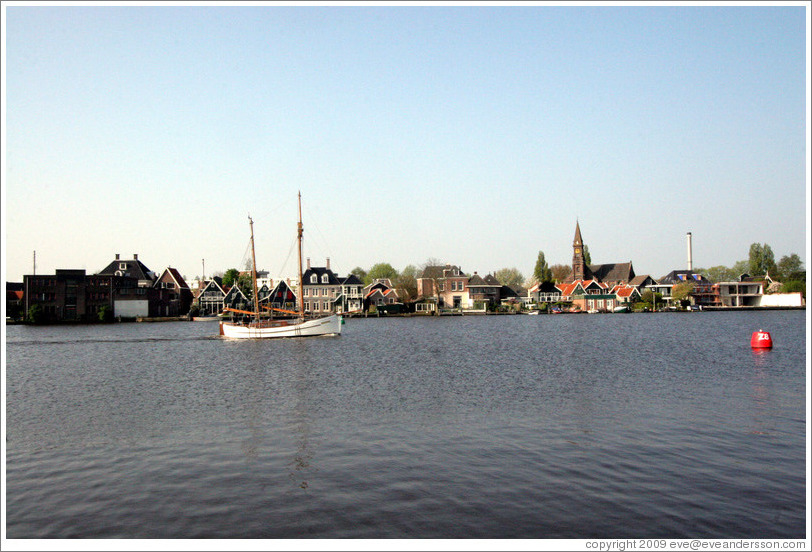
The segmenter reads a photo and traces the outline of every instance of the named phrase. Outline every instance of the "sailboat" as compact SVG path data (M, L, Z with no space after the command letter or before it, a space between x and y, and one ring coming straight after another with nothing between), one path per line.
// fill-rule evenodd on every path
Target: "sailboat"
M298 243L298 269L299 283L297 295L298 311L285 311L281 309L271 309L297 315L295 319L262 319L260 315L258 296L253 226L253 221L249 215L249 224L251 231L252 270L253 296L253 311L247 311L228 308L224 310L250 316L248 323L220 321L220 335L230 338L248 339L279 338L332 335L340 335L343 321L341 316L334 314L323 317L311 319L305 319L303 295L302 244L303 228L301 210L301 192L298 197L299 215L297 239Z

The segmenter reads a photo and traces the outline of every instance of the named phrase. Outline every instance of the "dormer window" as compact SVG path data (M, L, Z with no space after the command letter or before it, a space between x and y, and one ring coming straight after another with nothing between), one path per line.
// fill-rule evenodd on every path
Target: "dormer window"
M316 274L312 274L310 280L312 284L317 284L318 282L318 278Z
M119 270L123 270L122 271L127 269L127 264L125 263L119 263Z
M329 282L329 278L327 274L323 274L321 280L323 284L327 284Z

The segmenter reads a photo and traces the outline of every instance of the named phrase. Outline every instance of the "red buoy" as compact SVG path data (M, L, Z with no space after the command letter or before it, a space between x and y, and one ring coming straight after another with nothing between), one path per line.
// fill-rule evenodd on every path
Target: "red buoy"
M762 330L753 333L751 337L751 347L760 349L763 348L772 348L773 344L771 336L769 332L765 332Z

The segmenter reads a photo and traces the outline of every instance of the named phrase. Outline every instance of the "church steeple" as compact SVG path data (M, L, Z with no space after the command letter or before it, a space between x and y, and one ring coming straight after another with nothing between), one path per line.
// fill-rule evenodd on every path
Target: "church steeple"
M576 220L576 229L573 244L573 281L585 280L586 266L583 248L583 242L580 229L579 222Z

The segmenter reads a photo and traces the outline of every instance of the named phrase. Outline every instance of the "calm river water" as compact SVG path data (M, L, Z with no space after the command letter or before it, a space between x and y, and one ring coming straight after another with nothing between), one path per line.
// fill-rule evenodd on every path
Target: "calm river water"
M342 337L260 341L230 341L217 337L217 323L187 322L68 327L7 327L7 538L121 537L126 538L549 538L720 537L805 538L806 316L805 311L665 314L348 319ZM758 354L749 347L751 333L762 328L772 333L775 349Z

